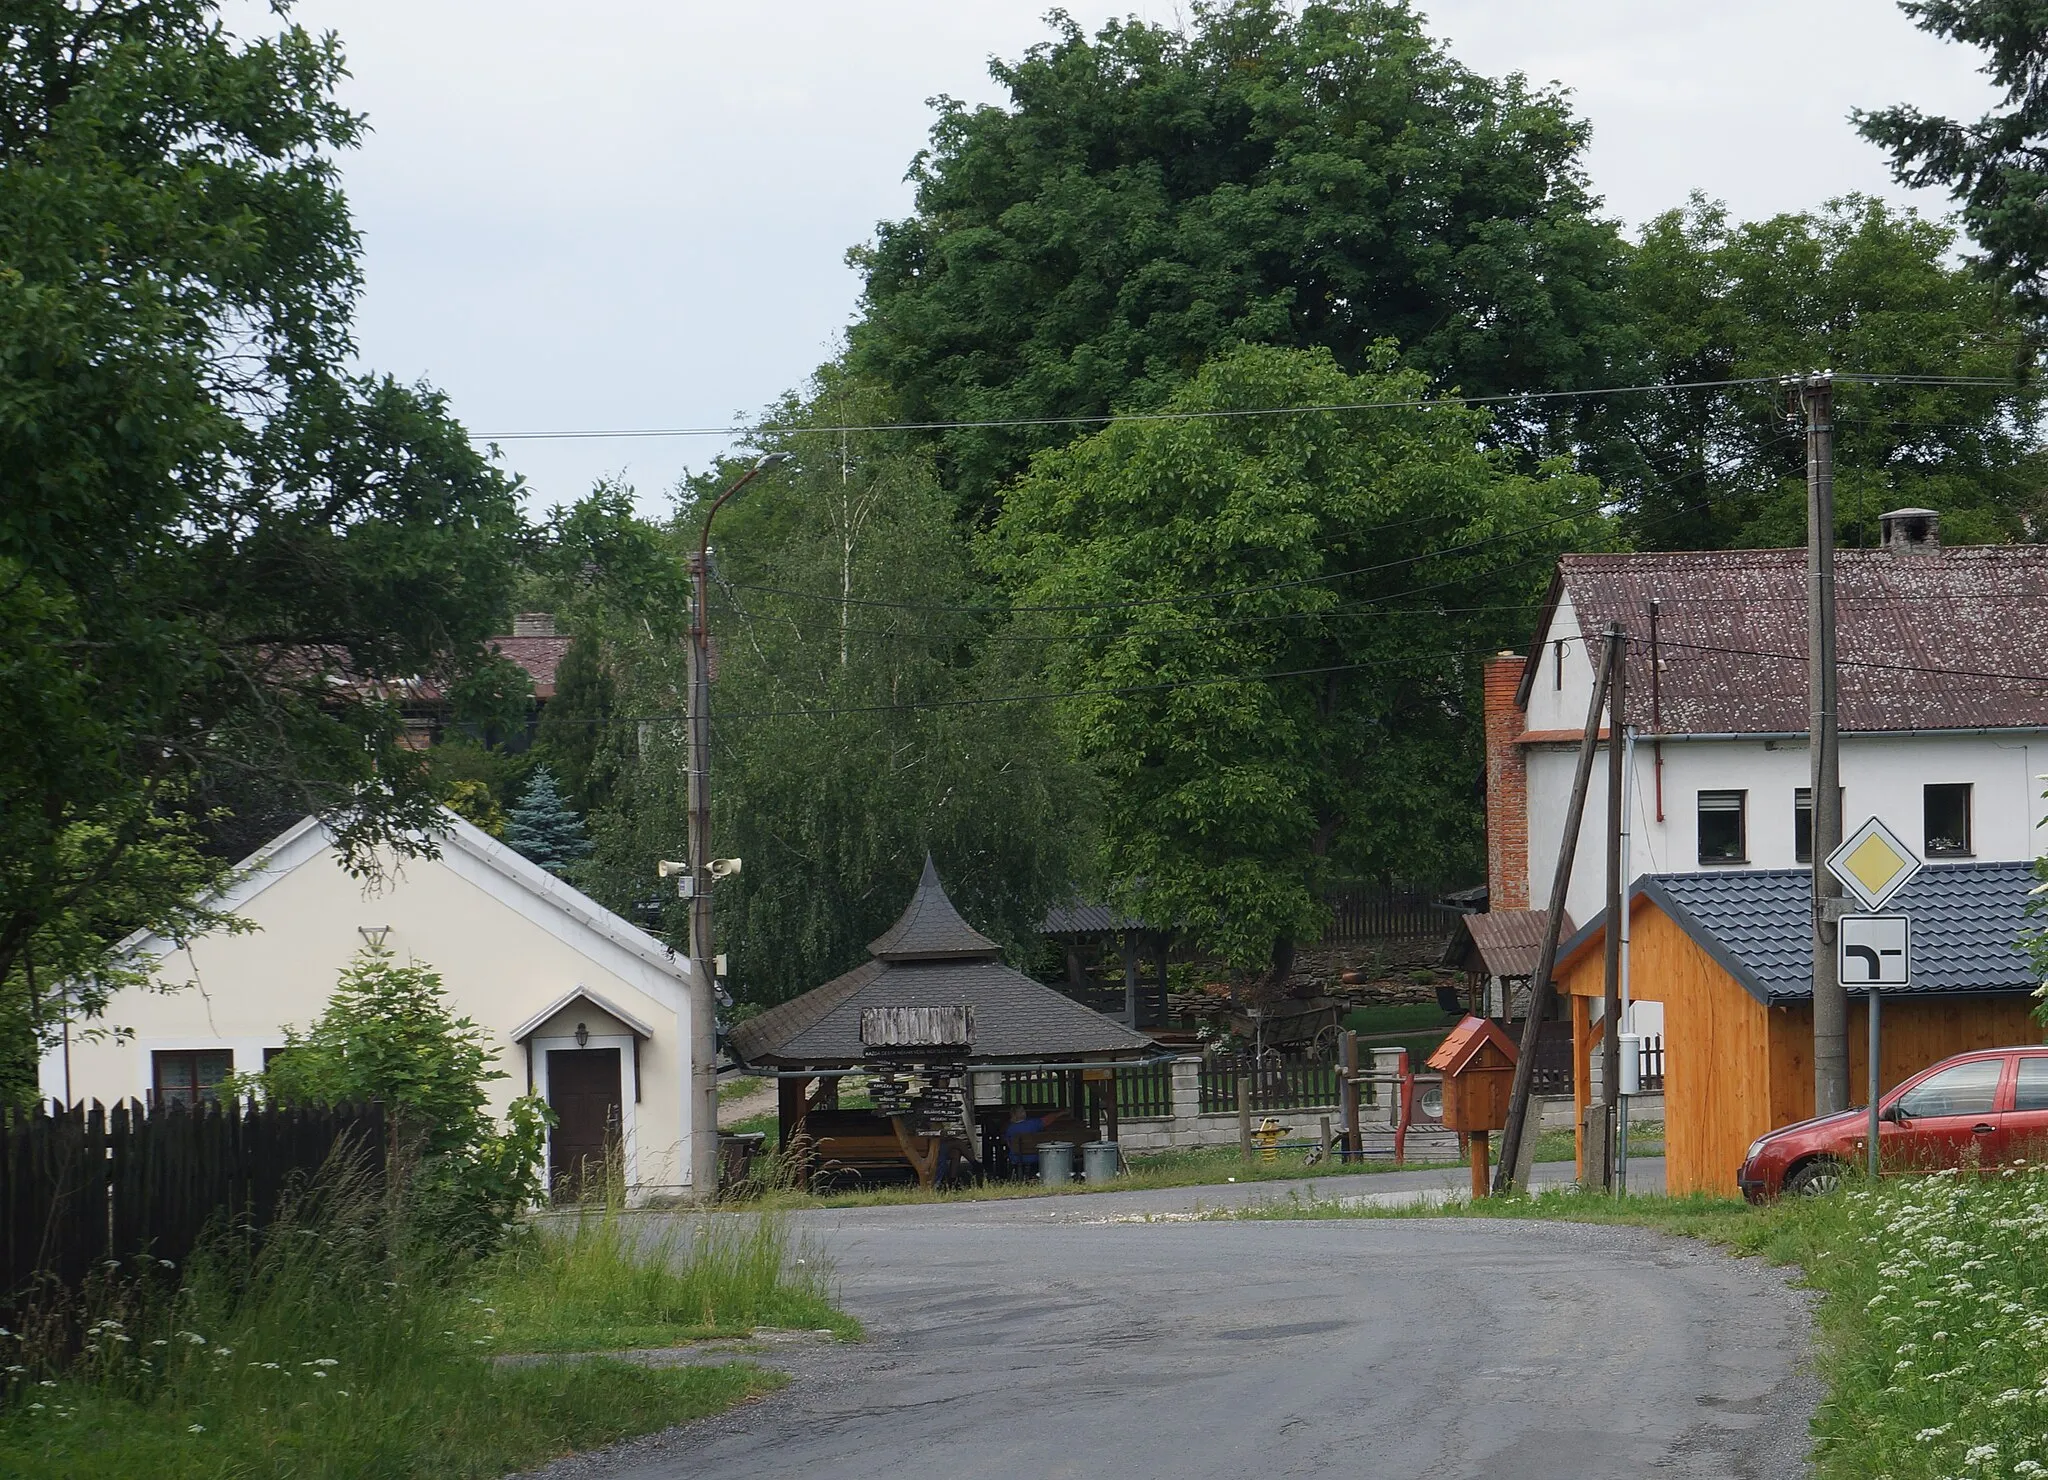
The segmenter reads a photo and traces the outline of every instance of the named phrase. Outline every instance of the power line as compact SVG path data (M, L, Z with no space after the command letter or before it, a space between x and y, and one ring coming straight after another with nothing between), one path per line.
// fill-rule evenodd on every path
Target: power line
M1785 376L1756 376L1716 380L1638 384L1571 390L1514 392L1482 396L1445 395L1409 399L1300 406L1145 412L1116 412L1070 415L810 426L745 425L471 433L470 440L486 442L752 436L765 433L779 436L1002 429L1253 418L1390 409L1470 408L1545 401L1784 384ZM2011 378L1920 376L1843 373L1837 380L1882 384L2017 387Z

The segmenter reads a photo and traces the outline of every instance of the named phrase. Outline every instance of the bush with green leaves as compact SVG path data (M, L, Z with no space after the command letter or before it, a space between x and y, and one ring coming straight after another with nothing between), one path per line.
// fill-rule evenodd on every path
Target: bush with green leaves
M381 1103L393 1126L395 1161L418 1189L421 1231L458 1248L477 1249L494 1245L508 1217L541 1196L541 1153L553 1113L535 1096L514 1099L501 1129L489 1113L487 1084L505 1078L485 1030L468 1017L454 1015L439 974L423 962L399 963L388 949L364 949L345 970L323 1013L303 1032L288 1028L286 1046L250 1085L275 1102L290 1104Z

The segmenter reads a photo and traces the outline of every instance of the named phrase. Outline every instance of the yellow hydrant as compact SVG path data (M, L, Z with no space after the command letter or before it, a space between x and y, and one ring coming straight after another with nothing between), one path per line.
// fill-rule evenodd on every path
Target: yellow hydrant
M1261 1159L1269 1162L1276 1161L1279 1142L1290 1128L1281 1125L1275 1116L1262 1118L1261 1124L1252 1132L1252 1139L1258 1145Z

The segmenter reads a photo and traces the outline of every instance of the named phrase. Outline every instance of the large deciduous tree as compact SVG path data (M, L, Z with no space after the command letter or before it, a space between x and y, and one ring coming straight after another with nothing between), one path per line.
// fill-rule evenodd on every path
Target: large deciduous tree
M217 808L260 794L264 807L324 813L360 858L381 841L410 847L436 814L421 757L406 746L400 705L420 681L466 690L507 599L516 498L428 390L346 373L359 250L333 164L363 126L333 98L343 63L335 42L291 26L247 42L226 34L209 0L23 0L0 15L0 686L0 983L15 1021L46 1027L42 987L103 965L108 938L134 926L189 927L188 892L219 874L198 844Z
M1489 431L1481 414L1425 400L1428 383L1385 350L1359 375L1345 374L1329 352L1249 347L1213 362L1166 404L1189 419L1122 423L1035 460L990 536L990 558L1013 581L1018 615L1046 637L1045 675L1063 691L1066 722L1103 780L1103 864L1114 898L1145 918L1175 922L1201 947L1273 988L1286 977L1294 941L1315 936L1325 922L1322 887L1332 876L1429 875L1473 865L1479 829L1479 658L1523 638L1556 551L1599 546L1605 529L1592 480L1550 469L1522 476L1481 447ZM1259 416L1259 407L1404 402L1369 411Z
M2048 7L2036 0L1904 0L1900 7L1924 31L1985 51L1983 71L2003 94L2003 105L1970 122L1925 113L1908 103L1855 115L1862 134L1890 152L1895 176L1906 185L1947 187L1961 206L1963 225L1984 250L1986 264L2036 316L2048 310L2048 146Z
M1386 338L1401 344L1404 363L1471 394L1598 385L1606 369L1621 238L1597 213L1579 164L1588 131L1559 94L1477 75L1452 59L1403 0L1319 0L1294 10L1276 0L1196 1L1186 30L1117 21L1091 37L1056 13L1057 38L991 70L1010 93L1008 105L974 108L943 98L929 147L913 165L917 207L852 255L865 277L864 310L850 337L853 366L897 393L896 414L911 420L990 421L1091 415L1159 404L1216 352L1241 342L1324 348L1352 371ZM942 474L971 512L987 514L1032 450L1065 440L1072 428L1007 425L949 429L940 436ZM1545 428L1534 418L1488 429L1540 447Z
M1847 372L1835 391L1837 533L1844 543L1875 543L1881 512L1908 505L1941 509L1947 537L1965 543L2040 537L2047 513L2034 352L2010 297L1998 284L1952 260L1953 229L1865 197L1848 197L1815 210L1738 224L1719 206L1695 195L1688 207L1653 218L1629 255L1623 297L1638 382L1694 388L1616 397L1600 411L1586 445L1587 466L1601 474L1636 543L1645 548L1795 545L1805 539L1805 445L1777 378L1825 369Z

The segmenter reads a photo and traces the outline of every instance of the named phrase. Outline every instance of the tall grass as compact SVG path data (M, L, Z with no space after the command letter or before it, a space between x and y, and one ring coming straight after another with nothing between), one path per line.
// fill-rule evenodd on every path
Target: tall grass
M773 1213L673 1215L645 1215L606 1208L544 1223L490 1266L480 1290L509 1350L557 1352L659 1345L706 1336L749 1334L756 1326L830 1331L853 1337L859 1328L833 1306L828 1266L808 1240L792 1240L786 1220Z
M562 1454L715 1412L783 1380L747 1366L656 1370L598 1359L528 1368L498 1363L508 1328L491 1299L533 1312L556 1300L586 1314L586 1347L640 1344L666 1315L791 1310L816 1325L828 1324L819 1296L828 1274L805 1264L797 1297L780 1294L784 1234L760 1222L707 1241L672 1279L634 1258L638 1246L589 1234L566 1248L533 1238L480 1265L463 1264L410 1236L411 1222L373 1186L329 1185L288 1212L258 1244L223 1236L182 1271L105 1270L80 1297L85 1309L0 1337L0 1474L119 1480L289 1476L317 1480L355 1480L404 1475L497 1476ZM608 1335L610 1312L647 1314L648 1326ZM658 1238L644 1248L650 1259L673 1253ZM53 1334L84 1326L83 1346ZM579 1253L594 1257L590 1268L569 1267Z

